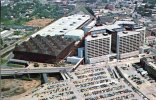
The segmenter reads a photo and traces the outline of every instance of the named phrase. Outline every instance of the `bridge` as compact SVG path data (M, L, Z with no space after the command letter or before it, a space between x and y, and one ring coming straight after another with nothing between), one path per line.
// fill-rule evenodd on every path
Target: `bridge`
M42 65L39 67L32 67L32 64L30 64L26 61L22 60L19 60L13 59L9 61L21 62L19 63L25 63L29 65L25 68L9 68L9 66L2 66L1 73L1 75L7 75L22 74L26 74L41 73L60 73L62 71L68 71L66 72L72 71L72 70L77 68L77 67L83 60L83 58L80 58L80 59L77 63L76 65L67 67L51 67L50 64L47 64L47 67L43 67L44 64L43 63L39 63Z
M5 69L1 69L1 75L6 75L21 74L25 74L40 73L58 73L63 70L69 71L73 68L71 67L59 67L53 68L55 67L51 68L30 68L32 69L26 68L19 68L7 69L3 68Z

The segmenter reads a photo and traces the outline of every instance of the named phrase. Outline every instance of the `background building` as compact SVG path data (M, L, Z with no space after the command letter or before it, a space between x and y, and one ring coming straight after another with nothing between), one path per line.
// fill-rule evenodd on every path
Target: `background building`
M2 39L8 37L8 36L13 34L15 32L10 30L9 30L5 30L1 32L0 33Z
M140 59L140 63L143 68L148 72L148 74L152 75L155 79L156 77L156 56L152 56L154 57L144 58Z
M23 60L39 62L46 63L53 63L58 62L66 57L70 52L73 47L74 43L73 41L68 41L64 39L60 36L48 36L44 37L37 35L36 37L28 39L30 40L25 42L24 42L20 45L16 45L16 46L13 52L14 56L15 59L19 59Z
M111 35L104 32L102 35L102 33L100 34L94 34L90 35L85 38L85 58L86 62L90 63L94 63L103 61L107 61L109 57L107 56L110 54L111 50Z

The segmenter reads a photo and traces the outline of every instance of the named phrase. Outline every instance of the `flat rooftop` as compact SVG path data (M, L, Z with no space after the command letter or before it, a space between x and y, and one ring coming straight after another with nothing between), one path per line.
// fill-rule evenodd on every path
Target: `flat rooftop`
M85 15L75 14L76 15L72 15L67 17L63 17L61 18L49 25L39 31L32 35L32 37L35 37L37 35L45 36L49 35L52 36L59 35L63 35L68 32L72 30L74 30L81 26L82 25L87 21L91 18L90 17L89 15Z
M149 63L156 71L156 63L149 62Z
M106 33L107 35L100 34L96 34L96 37L92 37L92 35L88 35L85 39L87 41L95 40L105 38L111 37L111 34Z
M91 32L94 31L106 29L109 30L117 29L121 29L122 27L119 25L125 25L123 24L128 25L135 25L136 23L135 22L130 20L131 19L125 19L123 20L115 21L114 23L110 25L104 25L95 27L97 26L95 26L90 30Z
M126 20L120 20L122 21L117 21L113 24L121 25L122 24L127 24L132 25L137 24L133 21Z
M125 36L137 34L140 34L140 32L134 31L124 31L122 32L118 32L118 34L120 37Z
M90 32L101 30L104 30L109 29L107 30L120 29L122 27L116 24L111 24L113 25L109 25L97 26L96 28L96 26L91 29Z

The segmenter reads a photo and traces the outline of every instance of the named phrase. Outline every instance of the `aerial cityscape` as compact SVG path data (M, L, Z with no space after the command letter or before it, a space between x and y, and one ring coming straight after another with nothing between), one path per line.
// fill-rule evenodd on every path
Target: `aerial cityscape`
M0 100L156 100L156 0L1 0L1 16L0 39Z

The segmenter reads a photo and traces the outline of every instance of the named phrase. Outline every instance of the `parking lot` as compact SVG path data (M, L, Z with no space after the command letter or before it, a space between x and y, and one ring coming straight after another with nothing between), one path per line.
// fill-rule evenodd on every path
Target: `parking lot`
M84 65L82 66L73 72L67 74L69 74L74 79L59 81L61 82L53 82L45 84L44 84L30 93L29 95L22 98L19 100L28 100L28 98L33 98L33 100L106 100L104 99L111 100L122 100L120 99L127 100L142 100L144 99L135 92L125 83L123 79L117 79L111 78L111 76L109 72L107 67L102 66L94 65L94 67L91 65Z
M141 72L145 72L143 71L140 72L140 69L143 70L145 69L141 69L141 68L142 67L137 64L130 64L127 66L128 65L119 66L119 68L127 80L140 91L149 98L151 99L149 100L156 100L156 83L154 79L147 74L149 73L145 74L141 73Z

